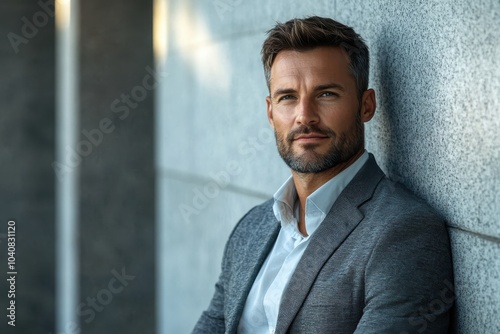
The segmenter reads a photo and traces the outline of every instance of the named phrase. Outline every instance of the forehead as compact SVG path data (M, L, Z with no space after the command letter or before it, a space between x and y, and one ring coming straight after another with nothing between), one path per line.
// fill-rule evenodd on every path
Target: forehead
M271 68L271 73L270 80L271 86L280 85L300 81L306 83L320 84L333 81L347 85L354 84L354 80L349 70L349 59L346 53L339 47L319 47L307 51L287 50L281 51L276 57Z

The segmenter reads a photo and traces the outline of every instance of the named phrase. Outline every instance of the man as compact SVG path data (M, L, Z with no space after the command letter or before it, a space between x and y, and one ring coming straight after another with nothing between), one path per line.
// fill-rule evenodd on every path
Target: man
M262 49L263 63L270 94L266 99L268 119L275 132L279 153L291 170L292 175L275 194L273 199L254 208L243 217L233 231L226 246L219 280L209 307L202 315L192 333L446 333L453 301L452 268L448 236L444 222L428 205L385 177L372 156L364 150L364 123L373 117L376 107L375 92L368 88L369 58L367 45L351 28L327 18L311 17L278 24L269 32Z

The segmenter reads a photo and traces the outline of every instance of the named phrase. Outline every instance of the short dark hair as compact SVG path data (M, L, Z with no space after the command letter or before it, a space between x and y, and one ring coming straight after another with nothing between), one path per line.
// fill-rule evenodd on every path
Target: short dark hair
M270 88L270 77L271 67L278 53L285 50L291 50L304 51L323 46L340 47L347 55L350 61L349 70L355 79L358 98L360 99L363 93L368 89L369 67L369 51L367 46L361 37L350 27L340 23L332 19L315 16L300 19L294 19L290 20L285 23L277 23L276 26L267 32L267 37L263 44L262 51L262 60L267 84Z

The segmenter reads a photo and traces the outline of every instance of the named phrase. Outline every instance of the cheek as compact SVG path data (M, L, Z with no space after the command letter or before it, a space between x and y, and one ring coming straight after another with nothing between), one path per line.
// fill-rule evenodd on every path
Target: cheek
M294 107L290 105L282 104L277 104L273 105L273 118L277 121L284 122L284 123L292 121L292 123L295 116L294 115Z
M351 112L347 113L340 113L336 112L338 113L333 113L328 116L324 118L324 122L325 126L326 126L332 130L337 133L342 133L348 131L353 128L356 122L356 114Z
M286 112L283 110L274 110L273 113L273 125L277 132L281 133L289 131L292 127L294 123L294 119L292 113Z

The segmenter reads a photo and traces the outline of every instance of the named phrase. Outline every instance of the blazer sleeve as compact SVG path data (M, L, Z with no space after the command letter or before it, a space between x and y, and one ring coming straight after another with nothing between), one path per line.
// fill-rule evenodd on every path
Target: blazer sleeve
M368 261L365 273L365 305L362 317L355 332L356 334L381 333L396 333L400 334L417 333L447 333L449 322L450 314L455 298L454 294L452 265L448 233L444 222L434 214L430 213L398 222L387 228L377 242Z

